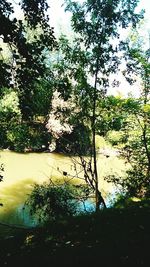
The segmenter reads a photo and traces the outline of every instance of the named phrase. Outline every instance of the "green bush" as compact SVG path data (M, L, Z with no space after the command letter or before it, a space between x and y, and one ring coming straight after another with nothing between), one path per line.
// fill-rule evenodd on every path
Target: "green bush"
M17 93L11 89L7 88L3 88L3 95L1 96L0 103L0 114L4 115L2 116L9 120L14 117L19 120L20 118L21 120L21 112L19 106L19 99Z
M113 204L113 207L119 209L140 208L146 208L150 207L150 198L144 198L130 197L126 194L118 194L118 197L117 195Z
M96 135L96 149L100 149L105 147L108 146L107 142L106 142L104 137L99 135Z
M9 148L18 152L22 152L26 149L25 148L29 146L29 142L30 138L28 128L28 126L24 124L22 125L18 124L20 125L12 125L10 129L7 132L7 139L9 146Z
M48 146L51 141L51 135L47 132L44 124L40 123L38 124L33 124L33 125L29 127L30 141L30 148L31 150L37 152L35 151L40 151L47 150L48 148Z
M7 129L6 124L1 123L0 138L0 148L2 149L6 149L8 147L7 136Z
M50 183L45 183L41 185L35 184L33 190L29 196L25 204L29 209L31 215L37 220L42 223L51 222L49 221L54 221L54 220L72 216L76 214L78 210L78 205L75 199L77 191L75 186L68 183L53 185Z
M108 141L109 142L113 145L117 145L124 142L125 141L124 139L124 135L122 131L118 131L112 130L113 131L109 131L106 136L106 138Z
M91 143L90 132L89 128L80 123L76 126L74 126L73 131L71 134L66 134L62 137L56 141L56 147L57 151L62 151L60 152L68 153L76 155L84 155L88 154L91 149Z
M21 112L19 108L19 101L17 93L11 89L7 88L3 88L1 97L0 102L0 122L1 126L0 137L0 147L3 148L7 148L11 146L12 146L12 141L14 134L11 132L14 131L16 130L12 128L16 127L14 126L20 123L21 119Z
M5 143L7 143L7 146L8 148L17 152L32 151L42 151L48 148L48 143L50 140L51 136L47 133L45 128L44 125L40 125L23 123L18 124L16 123L11 123L6 132L5 133L6 137L5 139ZM4 136L4 132L3 134L2 138ZM0 136L1 138L1 133Z

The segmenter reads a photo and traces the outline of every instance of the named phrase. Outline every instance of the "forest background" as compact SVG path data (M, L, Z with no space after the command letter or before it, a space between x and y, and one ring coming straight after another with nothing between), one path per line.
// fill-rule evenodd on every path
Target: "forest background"
M58 36L50 25L47 11L48 7L46 1L21 1L21 9L24 15L18 17L13 14L13 7L6 1L1 1L1 55L0 66L1 70L0 85L1 89L0 112L1 127L0 138L0 149L8 149L19 152L42 151L54 151L66 153L74 156L79 155L87 185L95 192L96 206L97 211L99 207L99 182L97 172L97 156L96 135L100 136L117 148L121 157L124 157L130 166L126 173L126 178L113 176L106 177L107 180L121 186L123 192L129 197L149 197L150 159L150 129L149 125L150 117L149 88L149 32L143 35L143 28L145 32L144 12L135 8L139 1L130 1L120 2L120 7L113 1L99 4L95 2L79 3L71 1L66 1L65 9L71 14L72 31L68 38L63 32ZM131 90L131 94L123 95L127 88L122 88L117 95L107 94L120 84L120 76L127 80ZM89 156L88 163L83 157Z

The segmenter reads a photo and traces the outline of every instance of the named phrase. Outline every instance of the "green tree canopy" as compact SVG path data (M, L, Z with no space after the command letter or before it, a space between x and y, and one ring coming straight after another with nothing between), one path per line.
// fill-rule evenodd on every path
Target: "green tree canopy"
M9 62L5 62L2 55L2 46L1 49L0 72L1 74L1 86L13 87L17 89L19 93L20 105L22 113L24 118L28 117L32 115L32 105L30 105L31 100L34 93L35 86L35 82L39 82L40 78L44 77L47 66L45 61L46 55L45 51L51 51L56 45L53 28L50 27L49 22L49 18L47 14L48 5L45 0L33 0L29 1L27 0L23 0L19 2L20 7L23 14L23 19L18 19L14 11L13 5L9 1L3 0L5 1L0 0L0 26L1 24L0 34L2 42L7 44L11 52L11 56ZM30 29L32 33L32 38L28 38L27 33Z
M70 0L66 0L66 9L72 13L72 18L71 20L73 29L78 34L78 43L80 43L81 51L84 50L88 53L88 58L86 68L87 77L90 77L90 80L88 88L88 94L90 94L90 100L92 108L91 122L92 138L92 143L93 147L92 151L93 159L93 179L95 184L96 200L96 208L98 211L99 196L98 179L96 159L96 146L95 142L96 128L96 119L97 115L96 111L97 103L101 99L105 99L106 92L109 85L109 77L111 73L116 73L119 65L127 50L127 43L121 39L121 29L127 29L129 26L135 28L136 25L143 16L143 12L139 13L136 13L136 8L138 4L138 1L122 0L118 1L112 0L95 0L88 0L81 3ZM118 52L122 50L122 54Z

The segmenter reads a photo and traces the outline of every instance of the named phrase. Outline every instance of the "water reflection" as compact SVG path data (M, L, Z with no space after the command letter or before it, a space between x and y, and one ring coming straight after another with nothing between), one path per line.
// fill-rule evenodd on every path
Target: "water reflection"
M36 227L38 225L38 221L34 218L31 215L28 208L26 208L28 207L24 208L24 204L22 204L18 206L16 211L18 214L18 215L22 222L22 225L30 227Z
M33 183L42 183L49 180L51 178L62 178L65 172L71 177L75 177L76 172L80 171L80 176L82 173L77 165L76 169L71 158L61 154L53 153L21 153L23 154L7 151L0 151L1 158L1 162L5 163L4 164L5 169L4 176L4 181L0 183L0 200L3 204L3 207L0 207L0 221L6 222L12 224L33 226L37 224L31 217L28 211L22 210L23 205L28 195L31 192ZM113 192L113 186L104 181L103 177L107 173L112 173L112 169L116 173L120 173L124 168L124 162L116 157L112 156L107 158L99 154L98 159L98 171L100 179L100 186L103 190L103 195L106 200L107 206L109 201L106 196L111 192ZM93 211L94 207L93 201L87 200L84 204L80 203L82 209L80 210Z

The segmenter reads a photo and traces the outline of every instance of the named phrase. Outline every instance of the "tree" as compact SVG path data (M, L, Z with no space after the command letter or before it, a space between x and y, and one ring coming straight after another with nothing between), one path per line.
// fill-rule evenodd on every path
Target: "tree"
M87 77L90 77L91 82L88 82L88 87L84 89L88 91L92 105L91 125L92 137L92 142L93 150L92 148L93 163L92 167L93 181L95 189L96 207L97 211L99 208L99 196L98 179L96 159L96 146L95 142L96 128L96 115L97 100L105 98L106 92L109 85L109 75L116 72L120 63L118 51L125 51L127 45L121 40L120 31L122 29L127 29L127 27L135 27L140 18L142 18L143 14L136 14L135 11L138 1L112 1L114 0L108 1L88 0L80 4L74 1L68 0L66 3L66 10L72 12L72 26L75 32L79 35L78 40L82 47L81 51L85 49L88 54L88 61L86 68Z
M3 180L3 179L4 165L2 164L0 164L0 182L4 181ZM3 206L2 202L1 204L0 202L0 206Z
M85 65L84 59L87 61L86 57L79 47L79 43L73 41L72 43L62 34L58 42L59 42L59 51L56 52L51 63L51 70L53 74L53 82L52 86L53 90L53 96L51 104L51 109L49 115L47 126L48 131L51 133L56 140L56 149L62 152L69 153L76 155L80 153L84 154L88 152L88 148L90 144L88 121L88 113L90 117L90 100L88 96L84 100L84 88L81 92L80 90L83 86L85 81L87 87L88 86L86 78ZM89 111L87 108L87 103L88 101ZM81 141L82 138L84 141L84 145Z
M150 114L150 60L149 62L150 56L150 45L149 43L149 48L145 50L142 46L142 43L138 40L140 39L137 33L137 37L136 41L132 42L132 40L129 44L129 51L131 60L130 65L132 64L134 67L133 66L133 70L141 79L141 93L140 97L142 105L142 109L139 113L140 118L137 117L138 122L141 129L141 137L143 144L147 160L148 166L147 171L147 175L146 173L147 178L150 178L150 155L149 138L150 128L149 130ZM134 35L137 32L133 32Z
M6 89L8 90L5 98L12 99L12 97L15 93L20 116L16 116L16 111L12 119L13 113L10 108L11 103L1 103L9 105L8 112L0 110L0 117L2 128L0 139L3 139L0 145L4 148L8 147L18 151L42 149L42 145L45 149L50 138L47 135L44 123L49 110L52 96L52 88L51 84L52 76L49 66L47 63L47 58L51 56L51 52L58 46L54 34L54 30L50 27L49 18L47 14L48 6L46 0L33 0L31 1L25 0L18 2L17 8L21 10L22 16L18 19L18 14L14 13L13 0L12 4L8 0L0 1L0 25L1 23L0 36L0 95L3 100Z
M35 184L31 193L25 203L25 208L26 206L28 207L31 214L37 220L41 223L52 222L52 221L56 222L56 220L69 218L83 212L83 210L81 210L80 204L84 202L84 198L85 192L87 189L85 186L79 187L66 181L55 181L55 183L50 180L50 182L39 185L40 184Z
M149 125L150 117L150 107L148 103L145 110L142 98L136 99L130 97L126 99L121 99L120 104L121 105L117 105L118 110L120 113L125 115L122 123L121 132L119 131L121 134L121 147L120 154L126 161L128 167L126 173L125 177L116 177L115 175L104 178L109 182L113 182L117 186L121 185L121 190L125 193L126 197L149 197L150 188L149 187L149 159L148 157L150 149L150 128L148 127L146 128L146 132L147 133L143 132L145 123L145 112L147 116L146 124ZM146 134L146 141L143 137L143 134Z
M150 126L149 128L150 120L150 74L149 49L144 49L144 40L139 36L138 32L134 30L131 33L128 39L129 45L129 54L128 67L126 75L128 74L127 78L129 82L133 82L131 78L134 74L141 80L139 91L140 89L140 95L138 99L129 98L125 101L122 102L122 111L127 112L128 116L123 125L124 134L126 141L123 152L124 157L126 158L130 165L130 168L127 172L127 176L125 180L120 178L116 180L117 179L112 179L121 184L129 196L148 197L150 196L150 189L149 185L150 177Z
M46 56L46 51L50 51L56 46L56 42L53 29L50 27L48 15L46 14L48 7L48 3L44 0L32 0L30 1L26 0L22 0L19 4L23 13L23 19L18 19L14 15L14 11L13 7L11 3L5 0L4 1L0 0L0 23L1 27L0 34L3 43L6 43L10 49L11 55L9 62L4 61L3 57L1 57L0 65L1 79L1 86L10 87L15 87L18 91L20 106L24 120L33 116L32 105L32 97L34 94L35 86L35 82L38 83L40 79L44 77L46 69L46 64L45 60ZM32 38L28 38L27 33L30 30L32 33ZM1 55L2 53L2 47L1 49Z

